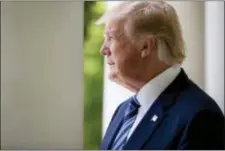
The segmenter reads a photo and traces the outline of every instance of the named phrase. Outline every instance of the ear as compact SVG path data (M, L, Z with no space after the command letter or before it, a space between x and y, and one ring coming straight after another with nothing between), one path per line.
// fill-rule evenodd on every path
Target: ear
M141 49L141 57L144 58L150 55L153 50L154 52L155 48L155 41L152 37L150 38L146 38L143 43Z

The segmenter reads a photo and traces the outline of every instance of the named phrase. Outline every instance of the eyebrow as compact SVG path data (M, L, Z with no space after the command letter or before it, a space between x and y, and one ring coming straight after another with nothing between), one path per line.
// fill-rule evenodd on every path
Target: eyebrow
M120 37L123 33L122 32L118 32L118 30L114 29L112 30L107 30L106 32L105 30L103 34L109 36L116 37Z
M104 34L107 35L115 35L115 34L117 30L113 29L115 30L108 30L104 31Z

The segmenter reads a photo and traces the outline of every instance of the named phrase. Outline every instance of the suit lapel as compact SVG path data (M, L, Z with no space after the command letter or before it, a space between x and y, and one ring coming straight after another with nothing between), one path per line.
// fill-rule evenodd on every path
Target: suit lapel
M161 122L166 118L167 112L166 112L169 107L174 104L174 103L182 90L183 86L187 86L183 83L187 81L186 75L182 69L181 72L178 76L169 87L165 89L163 93L159 96L148 111L131 136L124 147L124 151L125 150L142 149L141 148L147 140L151 139L153 135L154 131L156 131Z
M140 149L147 139L149 139L153 133L157 128L160 123L163 119L164 118L164 114L161 106L157 104L151 107L151 108L144 117L143 119L137 127L136 129L131 136L127 143L124 147L125 151L126 150Z
M114 139L114 138L118 131L121 126L123 120L125 108L128 106L125 103L118 111L118 112L115 117L111 124L109 126L107 130L104 138L102 143L100 147L100 149L106 150L109 149L109 148L111 144Z

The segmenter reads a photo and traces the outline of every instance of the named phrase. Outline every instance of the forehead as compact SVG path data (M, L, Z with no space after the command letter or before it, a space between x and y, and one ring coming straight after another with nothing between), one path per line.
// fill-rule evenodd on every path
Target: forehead
M123 31L123 22L119 20L115 19L112 19L110 20L106 23L105 28L104 34L117 36L121 34Z

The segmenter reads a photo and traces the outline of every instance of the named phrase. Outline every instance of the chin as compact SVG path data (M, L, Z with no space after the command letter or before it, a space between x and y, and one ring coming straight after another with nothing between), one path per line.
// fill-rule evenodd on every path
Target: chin
M121 80L121 72L120 71L122 70L117 69L119 68L114 67L110 69L109 70L108 75L108 79L114 82L122 81Z
M111 81L115 81L117 76L115 75L117 74L113 73L110 72L108 76L108 77Z
M108 78L112 81L117 81L118 79L118 75L119 75L118 71L117 71L113 69L111 69L108 74Z

